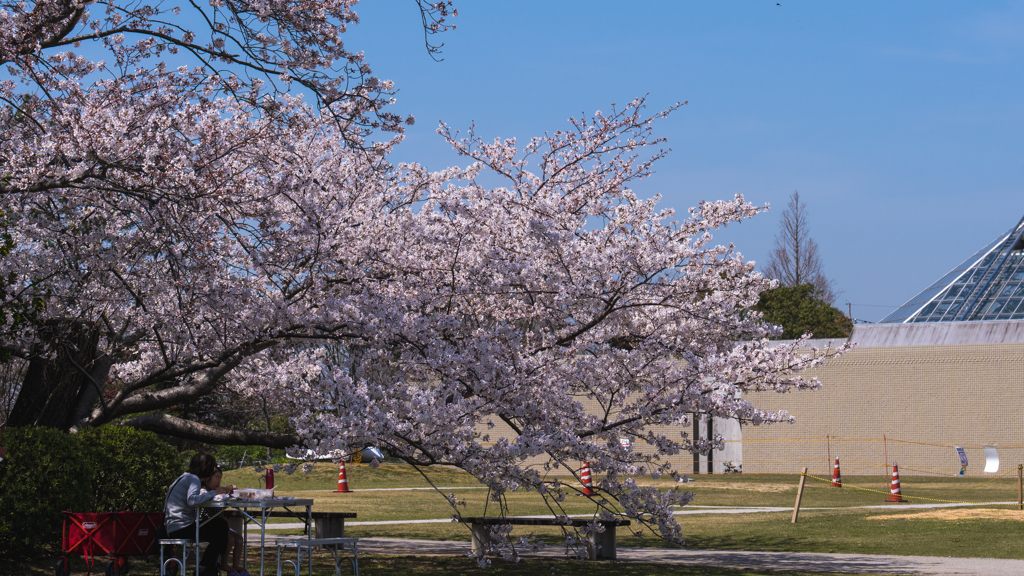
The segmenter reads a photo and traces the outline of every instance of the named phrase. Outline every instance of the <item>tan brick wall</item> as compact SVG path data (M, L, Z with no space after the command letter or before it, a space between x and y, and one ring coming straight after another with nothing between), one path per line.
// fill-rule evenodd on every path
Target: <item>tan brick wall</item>
M889 462L899 461L901 474L954 474L960 469L953 445L965 446L970 461L967 475L985 477L982 445L997 445L1000 459L1000 474L1024 462L1024 343L935 346L858 348L814 371L823 384L822 390L785 393L758 393L747 396L759 408L787 411L798 419L794 425L743 426L743 472L794 472L806 465L813 473L832 474L829 454L840 457L844 474L884 474L886 446Z
M743 446L729 443L724 450L714 452L713 459L715 473L721 473L724 469L724 462L728 461L739 464L743 457ZM516 435L511 428L496 418L493 418L495 425L492 429L482 424L475 427L478 433L490 437L484 445L492 444L499 438L514 439ZM693 455L687 451L673 456L662 456L659 460L671 462L680 474L691 474L693 469ZM686 432L688 439L692 434L693 428L692 424L685 428L678 426L651 426L650 429L656 434L663 434L673 440L681 440L681 432ZM714 434L735 435L737 427L735 419L727 422L717 418L713 430ZM544 463L552 461L546 456L526 458L522 464L533 468L544 474ZM644 454L653 454L657 451L641 438L631 438L634 451ZM601 408L596 401L589 399L583 399L583 406L593 413L601 413ZM563 467L546 472L552 475L566 475L571 473ZM707 471L707 456L700 456L700 471ZM702 421L700 433L702 437L706 434L706 424ZM569 462L568 464L576 468L580 467L581 462Z

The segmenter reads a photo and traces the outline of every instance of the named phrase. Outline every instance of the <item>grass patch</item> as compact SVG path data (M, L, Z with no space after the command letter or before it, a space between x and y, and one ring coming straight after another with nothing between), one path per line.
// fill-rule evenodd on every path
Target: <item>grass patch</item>
M1024 514L1009 505L980 508L923 510L907 509L898 504L885 504L888 477L845 476L846 490L833 489L826 483L808 479L804 494L799 524L790 524L791 512L679 515L687 547L710 549L854 553L1006 558L1024 558L1024 553L1018 545L1024 535ZM333 494L338 472L334 465L319 463L311 474L278 475L278 494L316 499L315 510L357 512L357 522L435 519L448 520L453 513L446 500L431 490L372 491L368 488L426 488L430 484L408 465L385 464L375 470L364 464L346 466L352 494ZM680 488L695 494L694 506L753 507L793 507L798 479L796 475L737 474L698 476L692 483L678 484L670 480L644 481L663 489ZM903 494L913 502L954 501L991 502L1016 500L1016 478L1010 476L994 479L903 476ZM461 524L444 522L427 524L368 525L349 524L346 534L358 537L390 537L469 541L469 530ZM431 479L465 501L464 516L495 514L495 504L486 502L487 493L473 477L449 468L430 472ZM551 514L541 497L532 492L509 493L507 502L513 515ZM649 532L638 536L620 527L620 546L660 547L669 545ZM513 535L531 533L554 545L564 540L558 528L515 527ZM246 487L258 486L258 475L250 469L226 472L226 481ZM568 514L593 514L596 507L587 498L569 497L563 505ZM848 488L855 486L873 490L869 492ZM866 509L857 506L881 506Z
M371 488L378 489L415 487L429 489L430 485L422 475L409 465L403 464L383 463L375 469L364 463L358 464L348 463L345 468L350 489ZM281 471L275 474L275 487L278 492L293 492L312 491L320 493L333 491L337 488L338 466L330 463L321 462L314 464L313 471L308 474L299 471L289 475ZM438 486L477 487L481 486L476 478L460 470L448 467L439 467L428 471L427 476ZM253 467L245 467L240 469L224 471L223 484L234 484L243 488L261 488L261 473L256 473Z

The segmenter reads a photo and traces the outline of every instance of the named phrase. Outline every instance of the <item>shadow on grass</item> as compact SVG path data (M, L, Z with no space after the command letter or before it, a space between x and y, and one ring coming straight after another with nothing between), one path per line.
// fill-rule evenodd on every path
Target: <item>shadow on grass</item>
M532 576L538 574L557 576L621 576L625 574L641 574L645 576L838 576L839 572L808 571L809 566L778 570L767 570L762 567L744 568L731 568L694 565L674 565L637 562L591 562L530 558L517 563L495 560L490 568L482 569L472 560L464 557L362 555L360 561L360 573L369 576L400 576L409 574L423 576ZM37 576L53 574L55 557L41 557L16 562L0 559L0 576ZM136 576L155 576L158 572L156 565L140 559L132 562L131 575ZM334 563L327 558L319 557L315 559L313 576L334 576ZM72 564L72 576L84 576L87 569L81 558L75 558ZM103 573L105 558L98 558L92 574ZM351 573L343 565L342 574ZM890 574L902 574L899 572L886 572Z

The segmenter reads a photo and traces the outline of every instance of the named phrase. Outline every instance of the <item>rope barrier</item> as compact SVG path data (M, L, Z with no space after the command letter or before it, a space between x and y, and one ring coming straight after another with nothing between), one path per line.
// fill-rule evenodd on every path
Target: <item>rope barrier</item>
M981 503L957 500L947 500L934 497L914 496L903 493L900 495L905 499L910 500L912 499L944 503L967 504L979 504ZM1016 471L1016 469L1012 469L997 477L977 485L938 495L943 496L965 492L976 489L1001 479ZM892 491L882 491L849 484L845 481L842 486L833 488L844 490L852 490L880 494L888 496ZM823 478L808 474L801 474L804 476L813 480L831 484L831 478Z
M949 448L954 448L958 446L966 448L982 448L992 445L978 444L934 443L900 439L891 437L869 438L862 438L827 436L813 436L808 437L773 438L769 439L731 439L724 442L729 443L745 443L749 444L764 443L806 442L810 441L831 442L879 442L900 443ZM998 444L997 447L1005 449L1024 448L1024 444Z

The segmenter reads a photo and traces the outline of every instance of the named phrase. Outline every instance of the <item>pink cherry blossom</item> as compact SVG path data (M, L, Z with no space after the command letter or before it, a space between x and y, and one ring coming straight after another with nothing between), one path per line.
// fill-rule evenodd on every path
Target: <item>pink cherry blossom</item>
M671 508L691 501L688 492L659 490L636 483L643 475L678 475L666 458L719 446L723 440L695 441L686 434L694 413L763 424L789 420L788 414L762 411L743 398L743 392L818 387L798 374L842 349L800 354L805 341L771 347L776 330L750 309L770 284L731 246L715 245L713 232L763 211L741 197L700 203L683 218L633 190L665 154L653 123L676 109L646 116L643 100L570 122L567 128L524 143L461 134L442 124L438 132L467 164L439 171L388 161L402 137L368 139L372 130L399 131L405 119L385 109L394 86L373 76L360 54L344 47L343 32L358 20L351 0L212 2L199 6L0 0L0 60L11 73L0 85L0 193L3 229L12 242L0 261L4 309L19 310L43 301L36 323L3 316L3 350L24 357L56 353L40 330L47 323L75 322L96 331L116 386L76 426L96 425L184 403L223 387L268 399L291 420L308 449L351 453L373 444L417 466L448 464L464 469L486 483L499 507L511 490L533 490L546 497L555 512L576 484L544 473L586 460L601 479L594 500L604 519L621 516L643 521L674 542L683 538ZM448 29L451 4L419 2L428 32ZM511 543L502 527L494 552L512 558L527 542ZM625 450L617 440L628 434L651 450ZM74 52L79 42L99 49L105 59ZM542 470L526 464L538 456L548 462ZM209 27L193 29L197 10Z

